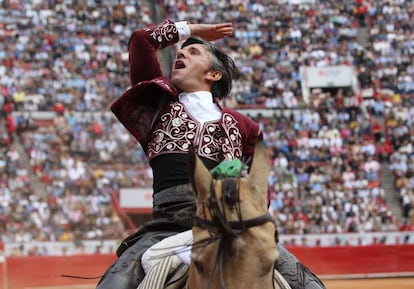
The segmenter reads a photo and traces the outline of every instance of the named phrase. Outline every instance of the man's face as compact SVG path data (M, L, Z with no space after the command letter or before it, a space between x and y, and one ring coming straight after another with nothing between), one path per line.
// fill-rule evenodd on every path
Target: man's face
M172 68L171 79L174 85L183 92L191 92L204 90L205 91L211 91L211 81L209 81L209 76L211 72L211 65L209 52L207 50L202 44L191 44L178 51L177 56Z

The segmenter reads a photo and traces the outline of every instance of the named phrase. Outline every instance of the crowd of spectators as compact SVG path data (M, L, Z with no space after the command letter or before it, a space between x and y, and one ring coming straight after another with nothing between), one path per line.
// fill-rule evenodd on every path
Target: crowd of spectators
M412 227L413 223L407 220L414 219L414 146L413 148L414 140L414 105L410 103L413 100L409 97L404 97L398 105L388 108L385 114L385 119L387 139L393 149L392 153L388 155L389 163L390 161L389 167L393 173L394 177L394 183L401 202L403 219L405 220L403 226L408 227Z
M168 0L159 2L170 19L200 22L233 22L236 35L218 43L235 59L240 73L233 86L233 93L224 101L229 107L273 109L271 114L252 115L261 125L271 154L274 168L269 178L271 197L270 210L275 217L282 234L313 234L359 232L395 232L401 230L413 230L414 222L413 206L414 174L413 142L414 128L413 78L414 74L414 7L411 1L327 1ZM81 244L81 240L122 239L128 231L110 196L121 187L151 187L152 178L144 153L137 143L108 111L108 105L129 87L127 43L133 29L151 24L150 10L140 1L1 1L0 14L0 78L1 98L0 137L1 146L0 171L0 232L2 242L54 241L73 241ZM300 65L323 66L341 64L354 66L362 89L373 92L368 100L350 90L312 90L308 102L302 99ZM401 199L403 219L398 220L387 204L381 181L381 168L388 165L395 175L395 184ZM357 40L359 12L357 5L365 4L370 45L361 45ZM53 116L49 123L32 117L38 111L51 111ZM13 141L18 141L23 149L19 151Z

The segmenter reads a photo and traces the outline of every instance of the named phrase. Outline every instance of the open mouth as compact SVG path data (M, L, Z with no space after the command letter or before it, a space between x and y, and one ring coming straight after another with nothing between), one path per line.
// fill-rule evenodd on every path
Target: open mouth
M185 68L185 65L183 61L177 60L175 63L174 68L177 69L181 69Z

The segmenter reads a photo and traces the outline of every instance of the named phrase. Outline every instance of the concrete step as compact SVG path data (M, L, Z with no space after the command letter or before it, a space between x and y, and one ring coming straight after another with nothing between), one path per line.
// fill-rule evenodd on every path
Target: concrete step
M172 65L175 58L175 52L173 46L172 46L162 49L157 52L159 61L163 74L168 77L170 76L171 70ZM151 18L154 24L162 22L165 18L164 12L162 6L156 1L151 0L147 0L143 2L143 6L148 7L150 11Z
M40 180L34 173L31 166L29 157L21 141L19 135L14 138L13 144L18 152L19 152L21 163L24 169L26 170L29 183L31 189L38 195L45 198L47 194L47 193L46 189L44 185Z
M399 195L395 187L394 182L394 177L392 172L389 167L389 163L387 162L382 162L381 165L381 176L382 186L385 192L385 199L390 209L394 214L397 219L397 220L401 221L402 219L402 209L399 198Z
M357 40L360 45L364 47L369 47L370 45L370 35L369 28L367 27L359 27L357 30Z

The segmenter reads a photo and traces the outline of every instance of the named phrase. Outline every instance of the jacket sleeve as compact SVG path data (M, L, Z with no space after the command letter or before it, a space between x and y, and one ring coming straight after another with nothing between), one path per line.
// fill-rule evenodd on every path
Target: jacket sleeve
M133 32L129 40L128 46L129 54L129 74L132 87L133 86L141 81L150 80L160 77L162 74L161 68L157 56L157 50L161 49L178 42L179 36L177 28L171 20L167 19L161 23L145 28L136 30Z
M252 161L255 147L257 139L260 133L260 128L258 124L252 120L246 117L245 120L245 126L246 126L244 139L243 150L243 162L247 164L250 168Z
M116 117L141 144L146 151L148 138L151 128L152 123L162 105L169 99L176 95L176 90L167 78L163 76L157 56L157 50L166 47L175 43L179 40L179 34L177 28L173 22L168 19L161 23L147 28L135 30L132 34L128 43L131 88L127 90L118 98L110 104L110 108Z

